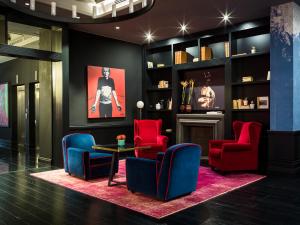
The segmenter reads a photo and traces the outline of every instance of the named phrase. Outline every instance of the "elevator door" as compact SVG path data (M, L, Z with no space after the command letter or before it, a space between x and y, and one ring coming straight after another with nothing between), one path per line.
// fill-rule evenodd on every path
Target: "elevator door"
M40 104L40 84L38 83L36 84L35 85L35 117L35 144L36 150L39 150L40 146L39 135L39 126Z
M17 87L17 135L18 145L22 147L24 147L25 141L25 121L26 117L25 112L25 86L23 85Z

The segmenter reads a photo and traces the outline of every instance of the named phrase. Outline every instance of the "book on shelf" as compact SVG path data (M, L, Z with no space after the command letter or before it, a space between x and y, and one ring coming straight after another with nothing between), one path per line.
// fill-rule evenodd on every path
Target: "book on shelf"
M212 58L213 52L212 54L212 49L208 47L204 47L206 46L202 47L201 48L201 61L211 60Z
M183 64L189 62L187 61L193 57L188 53L184 51L176 51L175 54L175 64Z

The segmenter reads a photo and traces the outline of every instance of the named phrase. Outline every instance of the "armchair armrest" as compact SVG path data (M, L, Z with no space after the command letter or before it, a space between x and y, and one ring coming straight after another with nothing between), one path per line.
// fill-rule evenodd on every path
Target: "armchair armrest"
M152 160L143 158L138 158L128 157L126 160L126 172L127 186L128 190L135 192L140 192L149 195L155 195L156 193L156 160Z
M246 151L250 151L252 146L251 144L247 144L233 143L227 143L223 144L223 152L237 152Z
M87 174L89 170L87 169L89 166L89 151L87 150L82 149L78 148L74 148L70 147L72 148L68 148L68 163L69 173L83 178L86 179L89 177L89 174Z
M157 143L160 144L167 145L168 139L168 137L163 135L158 135L157 138Z
M157 155L157 161L160 162L162 161L165 154L165 152L158 152Z
M134 144L135 146L139 146L142 142L142 138L139 136L135 136L134 139Z
M216 148L216 147L218 148L222 148L222 145L226 143L234 143L237 141L233 140L209 140L209 147Z

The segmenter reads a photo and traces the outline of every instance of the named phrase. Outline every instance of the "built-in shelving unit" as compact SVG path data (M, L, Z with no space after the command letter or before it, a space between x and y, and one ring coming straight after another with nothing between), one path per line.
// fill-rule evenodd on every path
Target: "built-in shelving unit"
M246 86L250 85L248 86L257 85L265 85L265 84L269 85L270 83L270 81L268 80L259 80L261 81L257 80L259 81L245 82L240 82L232 83L232 86Z
M224 86L223 95L218 97L220 108L206 109L197 110L193 109L191 113L205 113L212 110L217 111L222 111L225 115L225 138L231 138L232 132L232 120L257 121L263 123L263 136L265 137L270 125L270 110L257 108L257 97L270 97L270 82L267 78L270 67L270 45L269 22L268 18L249 23L245 23L224 29L217 29L190 35L187 37L176 38L154 43L150 45L146 45L144 49L144 91L143 95L146 104L145 117L155 119L159 118L163 119L163 129L172 129L172 132L168 134L171 140L171 144L175 144L176 130L176 114L181 113L180 109L182 88L180 82L186 80L194 80L196 88L204 85L205 81L210 82L212 79L217 80L215 86ZM255 109L233 109L233 100L247 98L249 102L253 101L255 105ZM155 105L161 100L168 101L172 100L172 110L168 110L165 106L162 110L156 110ZM175 60L177 51L185 52L188 58L178 65L178 60ZM208 48L211 53L211 57L202 57L201 52L206 54L202 48ZM169 87L165 88L158 88L159 81L167 81ZM253 81L244 83L242 77L253 76ZM194 94L193 101L200 102L199 98ZM148 68L148 62L153 62L153 68ZM157 64L164 64L162 68L157 68ZM220 98L224 98L224 104L221 104ZM223 88L219 88L221 92Z
M172 88L148 88L147 91L150 92L157 92L168 91L172 91Z

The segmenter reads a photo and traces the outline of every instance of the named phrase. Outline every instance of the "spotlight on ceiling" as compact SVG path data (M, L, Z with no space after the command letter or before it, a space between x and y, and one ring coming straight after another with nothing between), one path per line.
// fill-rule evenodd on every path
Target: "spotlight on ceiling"
M116 26L115 28L116 30L120 30L120 26Z
M226 13L220 12L221 13L221 17L218 17L222 20L221 21L220 23L224 23L226 26L229 22L231 25L231 19L233 18L232 16L232 12L226 12L228 11L224 12Z
M154 38L152 33L150 32L152 31L147 31L149 32L145 33L145 38L148 42L149 44L152 40L153 41Z
M189 28L188 25L189 24L183 23L178 24L181 26L179 28L181 33L183 34L187 33Z

